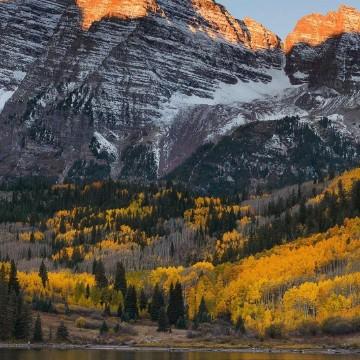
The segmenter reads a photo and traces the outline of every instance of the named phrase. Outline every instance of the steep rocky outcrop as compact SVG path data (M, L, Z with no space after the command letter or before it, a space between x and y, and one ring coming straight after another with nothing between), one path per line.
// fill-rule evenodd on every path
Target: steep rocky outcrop
M82 26L87 30L94 22L99 21L107 17L108 18L114 17L127 20L141 18L149 15L149 13L158 11L156 0L110 0L76 0L76 3L82 11Z
M340 9L346 33L326 32L330 37L314 35L314 41L307 43L305 39L318 30L319 22L310 22L304 39L300 37L301 29L286 42L286 57L280 38L253 19L237 20L222 6L211 0L5 0L0 3L0 178L35 175L50 177L58 181L96 179L108 177L131 179L153 180L174 172L203 145L209 143L215 144L238 128L265 120L274 120L296 115L305 123L314 123L319 116L328 116L335 121L338 131L356 149L356 136L359 132L359 107L358 76L360 40L351 23L358 12L345 7ZM327 136L322 143L337 158L334 146ZM278 167L275 158L269 160L268 170L277 172ZM270 136L275 127L264 127ZM242 171L244 177L251 177L251 172Z
M9 176L39 174L56 177L62 180L93 171L104 176L122 177L132 160L134 164L141 164L141 158L153 163L149 177L164 172L158 167L167 161L166 150L159 145L180 108L196 104L227 101L222 90L243 83L267 84L272 82L271 69L281 70L283 59L279 39L258 24L248 21L249 27L231 17L223 8L212 1L196 2L192 0L159 0L155 3L141 0L129 2L115 1L84 2L72 0L49 1L26 0L26 16L21 16L18 10L25 6L23 1L10 0L0 4L1 12L10 26L1 28L1 39L6 46L0 48L0 55L4 62L0 83L3 90L11 92L1 114L1 126L5 139L1 142L0 149L3 159L0 163L0 174ZM110 155L99 154L94 145L94 134L101 134L102 149L111 149ZM21 68L14 54L24 57L27 53L32 54ZM16 27L14 36L8 31L19 22L24 24L22 28ZM34 19L45 26L31 28ZM18 82L14 80L20 68L22 72ZM262 32L267 37L263 41L259 38ZM204 140L199 138L193 149ZM77 171L84 166L87 171ZM234 38L236 30L240 36ZM153 154L148 156L143 151Z
M314 14L305 17L299 21L294 30L287 38L285 42L285 48L287 55L287 65L286 70L294 84L309 83L312 87L325 86L335 89L341 92L347 92L353 89L359 89L360 71L360 11L354 8L345 6L341 6L336 12L331 12L326 15Z

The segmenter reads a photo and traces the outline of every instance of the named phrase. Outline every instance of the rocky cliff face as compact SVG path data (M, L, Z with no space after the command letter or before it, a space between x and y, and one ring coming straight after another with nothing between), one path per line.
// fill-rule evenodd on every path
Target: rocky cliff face
M359 89L360 71L360 13L357 9L345 6L341 6L336 12L331 12L326 15L314 14L305 17L299 21L294 30L287 38L285 42L285 48L287 55L287 72L294 84L308 83L313 87L324 85L335 89L341 92L347 92L353 89Z
M202 145L210 141L214 143L240 126L259 120L276 120L288 115L299 115L304 122L311 122L317 116L340 116L346 129L359 130L356 118L359 96L346 90L348 85L341 86L342 93L338 92L331 75L316 75L316 59L326 62L328 52L321 50L314 58L299 50L310 45L295 42L286 59L279 37L252 19L237 20L222 6L211 0L93 0L8 0L0 2L0 106L0 174L3 178L16 176L37 175L52 177L58 181L92 179L107 177L153 179L164 176L180 165ZM351 42L359 40L354 33L341 35L342 46L329 47L352 59L345 71L355 82L357 50ZM296 82L296 72L305 71L308 78ZM286 68L292 83L283 69L287 59ZM315 46L330 48L324 43ZM303 61L308 68L301 70Z
M9 25L2 27L1 37L5 45L0 51L4 63L0 86L11 99L7 101L1 114L2 132L7 134L1 150L4 159L0 165L1 174L45 174L62 180L79 168L86 167L85 173L102 171L105 175L122 176L123 167L129 162L127 155L135 156L134 163L139 163L146 157L152 164L151 178L158 173L160 163L167 163L166 150L159 147L162 137L178 112L179 105L212 102L215 92L219 91L219 102L227 100L221 98L222 88L245 82L270 83L272 79L268 69L281 69L283 59L278 38L253 21L248 29L245 23L231 18L225 10L211 1L158 0L157 3L140 1L131 3L124 1L100 2L47 1L43 7L37 0L26 0L26 16L21 16L25 2L13 0L1 4L1 10ZM44 23L44 27L32 26L34 19L39 23ZM23 65L15 56L22 58L28 54ZM254 53L253 46L262 50ZM23 28L14 25L23 22ZM262 32L267 38L260 40ZM252 38L252 29L256 29Z

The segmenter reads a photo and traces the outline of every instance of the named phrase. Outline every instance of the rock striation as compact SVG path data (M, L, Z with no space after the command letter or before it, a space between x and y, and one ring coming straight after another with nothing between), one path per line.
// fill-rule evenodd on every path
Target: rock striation
M0 2L0 169L1 178L39 175L53 178L59 181L69 180L76 181L99 179L106 177L151 180L162 177L176 169L205 143L215 143L238 128L253 122L279 119L285 116L299 115L302 121L311 122L318 116L329 115L342 124L336 124L346 138L349 130L354 134L358 131L357 115L359 98L356 92L359 42L357 33L346 33L314 46L297 42L285 56L280 38L250 17L238 21L222 6L211 0L7 0ZM263 127L269 132L274 127Z

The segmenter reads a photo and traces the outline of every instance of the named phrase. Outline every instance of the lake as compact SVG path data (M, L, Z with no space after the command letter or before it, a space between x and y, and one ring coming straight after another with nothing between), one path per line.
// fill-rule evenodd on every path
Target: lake
M8 350L0 349L0 360L360 360L360 355L337 355L315 354L296 354L292 353L288 354L260 353L238 353L216 352L178 352L156 351L126 351L104 350Z

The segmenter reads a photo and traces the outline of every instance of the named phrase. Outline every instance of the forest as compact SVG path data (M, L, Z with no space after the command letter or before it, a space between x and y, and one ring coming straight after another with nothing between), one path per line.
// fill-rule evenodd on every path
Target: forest
M189 338L204 328L204 324L228 324L227 332L237 336L280 338L287 336L307 336L349 334L360 332L360 169L353 169L335 177L291 186L271 193L252 196L244 194L222 197L201 196L173 183L142 185L110 181L81 185L52 185L42 181L20 182L2 188L0 194L0 314L1 339L43 341L42 317L53 316L59 319L74 313L74 328L87 328L90 313L98 313L96 329L102 334L119 333L123 324L141 324L149 321L160 333L179 328L189 333ZM69 341L69 329L61 320L53 330L47 328L49 338Z

